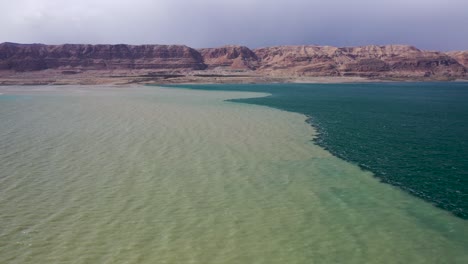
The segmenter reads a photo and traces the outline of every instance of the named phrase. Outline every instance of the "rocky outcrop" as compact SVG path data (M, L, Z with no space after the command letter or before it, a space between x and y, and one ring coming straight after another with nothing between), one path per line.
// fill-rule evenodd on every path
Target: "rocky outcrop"
M256 55L253 51L248 48L244 46L235 46L231 45L217 48L210 48L198 49L204 59L204 63L208 65L209 69L213 69L219 67L224 68L250 70L254 70L259 67L258 59Z
M329 76L334 76L341 75L333 60L328 54L333 52L336 48L332 47L304 46L280 46L278 47L271 47L256 49L255 51L261 63L260 71L268 73L277 74L285 73L291 75L306 75Z
M451 57L443 53L437 52L423 51L411 46L399 45L373 46L351 47L340 48L327 46L287 46L256 49L255 51L260 61L260 66L259 71L271 74L280 75L285 74L303 76L350 76L373 77L387 78L392 77L402 78L427 77L440 77L445 78L466 76L467 69Z
M0 46L0 70L31 71L48 69L69 68L88 70L119 69L151 69L202 70L206 68L200 53L193 49L186 46L178 45L90 45L75 44L55 45L2 43Z
M459 63L468 68L468 51L455 51L451 52L449 52L446 54L458 61Z
M247 72L256 76L285 77L367 77L379 79L395 78L400 79L446 79L467 78L468 51L446 53L431 51L423 51L411 46L399 45L348 47L341 48L328 46L284 46L261 48L253 50L243 46L228 46L195 50L187 46L179 45L87 45L76 44L56 45L2 43L0 47L0 70L19 71L36 71L50 69L59 69L63 75L92 70L150 70L170 72L170 74L190 74L195 71L202 75L201 71L214 72L216 76L236 72Z

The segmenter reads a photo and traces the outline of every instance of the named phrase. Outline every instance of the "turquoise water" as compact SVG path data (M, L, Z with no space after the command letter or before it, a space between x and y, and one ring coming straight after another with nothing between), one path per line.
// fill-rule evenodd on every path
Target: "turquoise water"
M305 84L241 85L204 85L184 86L192 89L254 91L270 93L270 97L236 100L235 101L269 106L304 114L311 117L309 121L317 128L321 135L314 141L339 157L352 162L375 173L382 181L397 186L462 218L468 219L468 83L374 83L372 84Z
M314 128L306 123L307 116L263 106L225 102L237 98L258 98L268 95L259 93L168 89L154 87L56 86L0 87L0 220L0 263L213 263L438 263L468 263L468 225L466 221L387 184L382 184L370 173L331 154L311 141L316 135Z

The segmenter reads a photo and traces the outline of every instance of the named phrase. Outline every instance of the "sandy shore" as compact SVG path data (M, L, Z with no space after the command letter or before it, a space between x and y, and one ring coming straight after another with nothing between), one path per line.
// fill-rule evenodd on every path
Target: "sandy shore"
M349 77L325 76L317 77L295 76L291 77L267 75L262 75L252 72L221 72L217 71L209 72L204 71L176 72L157 72L146 70L134 70L90 71L76 72L56 70L43 70L45 71L23 72L0 71L0 85L95 85L112 84L117 85L140 84L192 84L201 83L205 84L210 83L344 83L367 82L411 81L446 81L448 80L425 79L416 79L412 78L404 79L379 79L359 77ZM458 81L468 81L468 80L455 80Z

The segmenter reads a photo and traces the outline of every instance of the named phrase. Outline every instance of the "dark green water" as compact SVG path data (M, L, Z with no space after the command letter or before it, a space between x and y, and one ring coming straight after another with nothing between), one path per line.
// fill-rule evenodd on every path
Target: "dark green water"
M276 84L234 85L183 85L178 87L207 90L227 90L265 92L272 95L264 98L239 99L235 101L268 106L304 114L310 117L309 121L317 128L320 134L316 141L320 145L339 157L357 164L363 168L371 171L384 182L397 186L410 193L421 198L462 218L468 219L468 83L367 83L365 84Z

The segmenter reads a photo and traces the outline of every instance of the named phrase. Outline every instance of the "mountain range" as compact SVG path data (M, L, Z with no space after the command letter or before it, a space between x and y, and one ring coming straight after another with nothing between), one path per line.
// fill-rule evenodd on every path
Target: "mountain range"
M215 48L194 49L184 45L129 45L123 44L111 45L66 44L60 45L7 43L0 43L0 83L7 84L13 80L29 79L44 80L70 79L71 75L82 78L107 77L115 79L133 77L132 82L168 81L179 82L189 81L190 77L199 79L203 77L209 82L227 78L231 80L241 79L245 81L266 80L291 80L295 78L324 77L363 78L373 80L445 80L468 79L468 51L441 52L437 51L425 51L409 45L387 45L381 46L373 45L354 47L310 46L281 46L253 49L243 46L232 45Z

